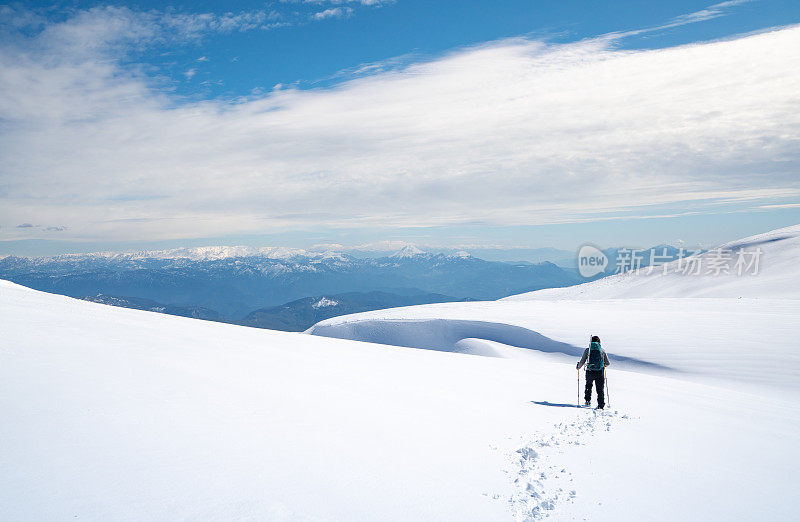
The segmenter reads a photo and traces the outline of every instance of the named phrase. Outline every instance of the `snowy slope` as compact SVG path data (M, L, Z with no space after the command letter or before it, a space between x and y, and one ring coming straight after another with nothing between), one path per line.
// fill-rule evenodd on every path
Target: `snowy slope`
M774 387L800 395L797 370L800 365L800 351L796 348L800 333L800 301L772 299L661 299L568 300L512 302L508 301L435 304L378 311L338 317L320 322L307 331L316 335L404 346L478 354L507 356L480 340L496 341L508 345L578 357L587 344L589 333L598 333L619 367L632 370L676 374L689 379L739 387L760 386Z
M503 356L480 357L434 350L420 350L240 327L95 304L0 282L0 520L233 520L539 520L785 520L794 517L800 455L796 348L800 299L696 299L537 300L427 305L328 320L314 329L409 345ZM604 412L577 408L575 358L590 330L601 334L616 364L609 370L610 408Z
M789 496L773 495L776 489L800 487L798 478L784 474L777 467L800 465L800 420L788 404L800 399L798 339L800 335L800 274L796 260L800 259L800 227L790 227L721 246L725 249L762 249L758 275L684 275L648 269L570 288L544 290L493 302L447 303L372 312L335 318L317 324L307 333L412 347L495 356L529 369L531 384L548 382L562 394L576 359L586 345L588 333L600 334L613 362L608 374L613 405L629 419L614 418L607 427L615 433L598 444L603 448L575 460L581 450L561 452L556 461L591 469L579 486L596 501L593 509L579 501L555 507L556 519L621 520L752 520L792 518ZM572 418L565 412L566 423L555 441L569 440ZM516 504L538 498L519 493ZM782 447L782 456L771 454L774 443ZM668 506L653 497L661 494L670 499ZM760 435L755 432L768 425L773 426Z
M794 510L797 414L788 402L623 371L614 376L611 400L620 409L602 413L569 407L574 402L575 368L543 355L511 360L382 346L253 329L99 305L39 292L0 282L2 344L0 348L0 467L0 520L114 519L415 520L534 520L552 514L563 520L630 520L687 518L738 519L786 517ZM758 494L730 495L743 489Z
M0 347L0 520L56 520L78 518L100 520L256 519L261 520L486 520L508 518L509 506L482 493L514 489L502 469L509 464L504 454L488 445L509 446L508 436L532 432L537 423L531 416L524 373L471 357L383 347L226 325L106 306L38 292L5 282L0 283L2 343ZM507 387L471 386L485 372L499 372Z
M573 287L549 289L512 296L505 299L516 301L534 299L598 299L621 298L684 297L735 297L800 299L800 225L795 225L735 241L721 246L698 256L697 266L689 266L685 260L682 267L675 261L657 267L641 269L623 273ZM728 270L717 270L713 268L713 258L727 251L731 254ZM740 250L743 254L743 263L741 274L735 267ZM753 257L758 257L758 264L746 271L746 265L754 261ZM699 268L699 273L695 276L695 268Z

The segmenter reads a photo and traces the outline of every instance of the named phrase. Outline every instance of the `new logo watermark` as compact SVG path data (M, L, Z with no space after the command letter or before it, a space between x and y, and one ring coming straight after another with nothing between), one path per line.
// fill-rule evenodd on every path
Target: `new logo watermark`
M579 251L578 256L578 269L581 276L585 278L590 278L604 271L608 265L609 261L605 253L599 249L591 245L583 245Z
M622 248L609 250L612 252L616 251L614 262L615 267L614 274L641 270L645 274L651 274L657 269L664 274L670 273L693 276L702 275L758 275L762 252L760 248L740 248L736 249L718 248L712 250L660 247L658 248L644 249ZM577 260L577 267L581 276L588 279L604 272L608 274L607 268L611 262L608 255L597 247L586 244L579 249Z

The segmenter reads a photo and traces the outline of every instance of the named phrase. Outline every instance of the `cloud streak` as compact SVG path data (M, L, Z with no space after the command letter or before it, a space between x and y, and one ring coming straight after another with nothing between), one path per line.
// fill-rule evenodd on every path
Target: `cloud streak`
M729 0L723 2L717 3L701 10L673 18L670 22L660 28L666 28L700 22L725 16L730 9L737 6L752 2L754 0Z
M281 89L245 99L179 102L115 59L130 44L163 37L162 22L131 23L130 12L106 10L87 13L45 28L33 39L0 48L0 221L4 240L22 237L13 224L28 220L71 225L58 236L79 239L165 239L331 227L416 227L471 224L524 225L621 219L640 214L665 215L664 206L679 207L681 212L712 211L723 203L748 201L777 205L800 195L800 71L800 27L793 26L739 38L654 50L619 50L608 36L562 45L517 37L459 50L442 57L346 81L331 88L312 90ZM181 38L201 37L207 30L232 30L250 22L179 23Z
M314 20L322 20L332 18L343 18L351 15L353 12L352 8L346 7L337 7L333 8L329 8L322 11L316 12L309 16Z

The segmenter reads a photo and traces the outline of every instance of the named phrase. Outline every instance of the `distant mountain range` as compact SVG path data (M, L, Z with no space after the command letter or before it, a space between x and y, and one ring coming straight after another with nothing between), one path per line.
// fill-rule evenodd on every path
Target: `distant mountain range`
M410 297L434 294L456 300L469 298L487 300L544 288L569 286L585 281L572 269L559 267L552 263L509 263L483 260L463 252L448 254L423 252L413 247L406 247L389 256L374 258L359 258L335 252L320 253L288 248L204 247L130 253L111 252L32 258L10 256L0 259L0 277L35 289L82 298L86 297L106 303L149 309L164 307L164 312L239 322L248 317L256 324L260 319L272 321L281 313L262 311L313 296L338 296L342 294L384 292L370 297L354 299L348 306L348 313L358 311L355 302L371 301L373 307L383 298L381 307L414 304L388 295ZM305 305L291 304L299 310ZM250 317L257 309L261 315ZM304 312L297 317L311 316Z
M86 301L122 307L214 321L225 322L260 328L287 331L303 331L320 321L342 315L389 308L433 303L469 301L469 298L459 299L439 294L423 294L414 289L408 289L410 296L380 291L368 292L352 292L322 296L307 297L277 306L258 309L239 319L226 318L216 311L198 306L179 306L160 303L149 299L114 296L102 294L81 297Z
M197 306L179 306L159 303L153 300L133 297L112 296L103 294L99 294L92 296L85 296L81 298L87 301L115 306L156 312L199 319L218 321L223 321L224 319L217 311Z
M303 331L320 321L337 316L381 309L424 304L472 300L468 298L459 299L439 294L400 295L386 292L375 291L366 293L351 292L326 296L307 297L278 306L260 309L250 313L244 319L235 322L243 325L285 331Z

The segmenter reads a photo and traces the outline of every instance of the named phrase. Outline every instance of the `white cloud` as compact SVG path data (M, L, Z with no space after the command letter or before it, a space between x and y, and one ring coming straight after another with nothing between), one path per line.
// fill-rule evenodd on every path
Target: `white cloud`
M332 18L342 18L351 15L353 12L352 8L346 7L336 7L334 8L329 8L322 11L316 12L309 16L314 20L322 20Z
M309 250L316 251L359 252L373 251L384 252L394 252L410 246L418 246L415 244L407 241L395 240L384 240L376 242L365 243L354 245L345 245L337 243L314 244Z
M612 33L607 36L617 38L655 32L673 28L702 22L725 16L731 13L732 8L755 1L756 0L728 0L707 7L698 11L693 12L677 16L673 18L666 23L656 26L616 33Z
M704 21L724 16L729 9L740 5L752 2L754 0L730 0L718 3L701 10L687 14L678 16L662 27L671 27Z
M765 205L761 205L757 208L766 209L783 209L796 208L800 208L800 203L791 203L787 204L781 204Z
M300 3L307 4L326 5L324 4L333 5L355 4L370 7L378 7L395 3L397 0L279 0L283 3L296 4Z
M225 13L185 13L172 10L164 11L151 10L145 11L131 9L127 7L100 6L76 12L70 17L59 23L47 23L46 19L35 11L13 6L0 6L0 27L13 30L42 28L41 32L28 43L44 53L58 49L63 56L70 55L82 58L96 58L98 53L106 53L132 47L140 47L156 41L167 43L177 40L198 39L210 33L242 32L258 29L268 29L285 24L279 20L283 17L276 11L257 10Z
M800 197L800 71L800 26L794 26L736 39L655 50L617 50L611 37L557 45L518 37L460 50L437 59L345 82L333 88L305 91L285 88L244 100L179 102L115 61L109 49L150 38L162 38L163 31L131 22L130 11L109 9L87 13L47 29L23 47L0 47L0 238L11 239L27 232L12 225L27 221L70 224L58 237L92 239L161 239L332 227L388 227L487 223L501 225L537 224L618 219L637 214L674 215L682 205L686 212L715 211L721 202L752 201L768 205ZM188 37L204 34L191 22L180 32Z

